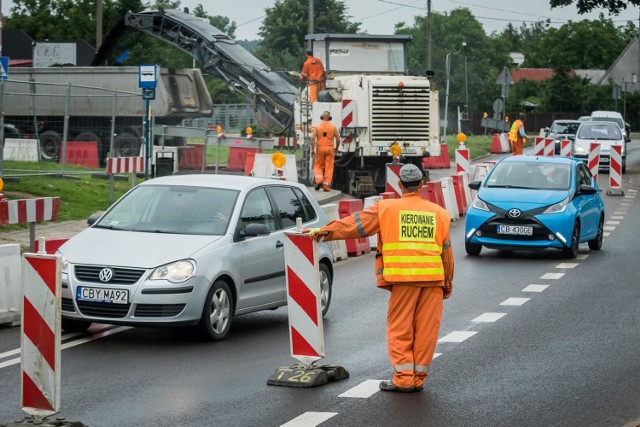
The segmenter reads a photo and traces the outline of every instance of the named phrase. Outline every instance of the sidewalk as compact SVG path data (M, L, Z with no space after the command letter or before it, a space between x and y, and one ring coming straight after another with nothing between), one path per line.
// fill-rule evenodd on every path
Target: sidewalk
M61 238L69 238L87 228L87 224L86 219L73 221L52 222L36 224L35 229L35 236L36 240L41 237L48 239ZM28 250L30 245L30 239L29 229L0 233L0 244L19 244L23 250ZM329 192L321 191L315 191L314 187L307 187L310 193L318 202L321 205L332 203L341 199L343 195L339 190L330 190Z

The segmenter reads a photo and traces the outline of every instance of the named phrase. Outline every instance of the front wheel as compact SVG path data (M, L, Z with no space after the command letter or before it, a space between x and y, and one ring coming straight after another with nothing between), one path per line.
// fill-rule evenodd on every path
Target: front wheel
M565 258L571 259L575 259L578 254L580 235L580 225L576 221L572 234L570 243L569 247L563 248L563 254Z
M599 250L602 248L603 240L603 229L604 219L605 218L601 217L599 222L598 229L596 237L592 240L588 241L589 248L592 250Z
M212 341L216 341L224 339L230 329L234 307L233 297L229 287L224 281L219 280L215 282L209 291L204 304L202 316L199 325L199 327L205 338Z
M57 160L59 157L61 149L62 138L59 133L53 130L48 130L39 135L40 154L42 158L46 160Z
M477 256L481 253L482 245L468 242L465 242L465 249L467 254L471 256Z
M322 316L324 317L328 311L330 305L332 293L332 276L329 267L321 262L319 269L320 275L320 296L322 312Z

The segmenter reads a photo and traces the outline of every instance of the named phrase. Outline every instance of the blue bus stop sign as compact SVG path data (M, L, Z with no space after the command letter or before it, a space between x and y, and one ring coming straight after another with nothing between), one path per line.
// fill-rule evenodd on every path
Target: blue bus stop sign
M0 80L4 80L8 79L9 69L9 57L0 57Z
M156 88L157 80L157 69L156 65L139 65L139 88Z

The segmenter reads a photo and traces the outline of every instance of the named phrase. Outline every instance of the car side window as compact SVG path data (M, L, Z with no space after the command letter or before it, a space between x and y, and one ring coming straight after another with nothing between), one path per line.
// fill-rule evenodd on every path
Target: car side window
M260 188L250 192L245 199L245 200L240 217L241 228L244 230L248 224L252 224L253 223L266 225L270 231L276 231L276 224L272 209L271 203L267 194L264 188Z
M294 192L297 196L300 201L301 201L305 211L306 216L303 218L303 222L312 221L317 219L317 215L315 210L313 206L309 200L302 191L298 188L294 188Z
M577 178L578 178L577 182L578 186L583 184L586 185L591 185L591 174L589 170L587 169L585 165L581 164L578 167L578 174Z
M273 197L277 207L283 228L287 228L295 226L297 217L301 217L303 222L308 222L308 217L301 201L296 195L291 187L281 186L270 186L269 191Z

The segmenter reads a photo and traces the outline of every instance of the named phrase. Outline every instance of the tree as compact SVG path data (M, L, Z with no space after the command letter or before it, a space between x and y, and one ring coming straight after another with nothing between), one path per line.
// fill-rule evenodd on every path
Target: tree
M258 34L262 37L262 41L254 53L268 65L272 67L281 67L291 70L299 70L304 62L304 52L306 48L305 36L308 29L308 0L276 0L274 6L266 9L266 16ZM316 0L314 7L314 25L316 33L356 33L359 29L359 23L350 21L344 1L336 0Z
M208 20L211 25L226 33L228 35L233 38L235 38L235 31L237 28L236 22L231 20L227 17L218 15L210 16L204 9L203 4L198 4L192 13L194 16L203 18Z
M600 8L606 9L613 14L617 14L621 11L627 8L628 5L635 6L640 6L640 0L630 0L626 1L622 0L576 0L576 6L580 14L587 13L595 9ZM574 0L550 0L550 4L552 8L556 7L573 5Z

